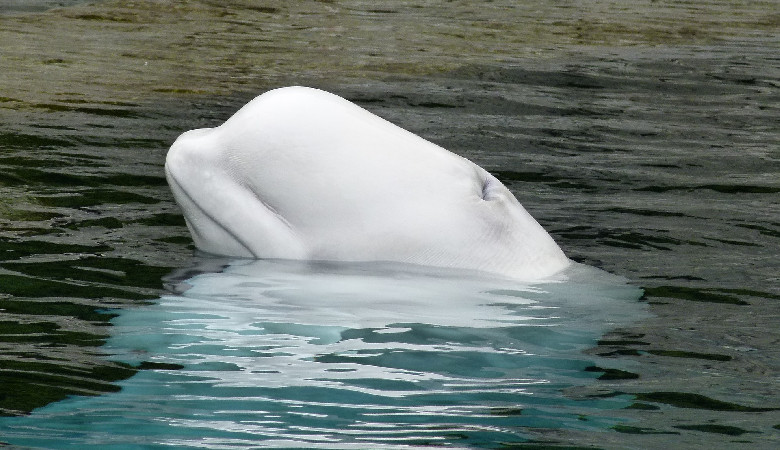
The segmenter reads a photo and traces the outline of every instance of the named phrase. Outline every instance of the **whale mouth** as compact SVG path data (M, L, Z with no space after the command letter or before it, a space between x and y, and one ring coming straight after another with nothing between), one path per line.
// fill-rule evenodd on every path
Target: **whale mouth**
M202 248L199 242L206 242L208 239L203 234L201 230L204 220L211 227L216 229L226 236L232 239L234 243L244 251L248 257L256 257L249 246L233 231L227 227L205 208L191 195L187 191L172 172L166 163L165 169L165 173L172 191L176 200L180 204L186 204L190 207L182 208L185 221L197 247ZM196 219L196 215L201 216ZM195 212L200 214L193 214Z

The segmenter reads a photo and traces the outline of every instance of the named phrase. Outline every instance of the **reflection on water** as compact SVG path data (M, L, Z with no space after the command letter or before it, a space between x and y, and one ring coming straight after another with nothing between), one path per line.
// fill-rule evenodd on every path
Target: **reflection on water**
M497 442L523 442L525 427L598 429L616 425L604 412L631 404L625 396L579 399L564 396L565 388L590 384L603 371L580 351L592 345L607 330L645 317L644 305L636 301L642 292L615 276L578 264L551 282L524 285L510 280L482 278L473 273L390 264L339 264L256 261L235 261L221 272L203 273L176 284L183 294L165 296L152 306L120 311L105 348L115 359L148 369L121 383L122 391L93 399L76 398L41 409L28 418L5 421L6 437L14 443L45 447L50 445L97 446L120 444L207 446L249 445L348 448L418 445L492 446Z

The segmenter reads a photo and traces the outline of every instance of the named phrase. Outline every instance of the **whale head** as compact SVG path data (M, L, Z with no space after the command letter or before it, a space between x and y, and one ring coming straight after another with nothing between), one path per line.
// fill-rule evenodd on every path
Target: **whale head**
M343 261L391 261L432 266L471 269L526 280L545 278L562 270L571 263L547 232L537 223L499 180L477 165L395 125L338 96L313 88L289 87L270 91L253 99L219 127L187 131L173 143L166 158L166 176L197 247L205 252L235 257Z

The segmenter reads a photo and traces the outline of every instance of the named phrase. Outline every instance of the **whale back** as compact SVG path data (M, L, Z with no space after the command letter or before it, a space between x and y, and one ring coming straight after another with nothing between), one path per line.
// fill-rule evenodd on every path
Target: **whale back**
M484 169L333 94L312 88L294 87L272 90L252 100L223 124L215 128L194 130L182 134L171 147L166 160L166 175L198 248L211 253L241 257L350 261L393 261L435 266L473 269L526 279L545 277L561 270L570 263L553 239L525 210L506 187Z

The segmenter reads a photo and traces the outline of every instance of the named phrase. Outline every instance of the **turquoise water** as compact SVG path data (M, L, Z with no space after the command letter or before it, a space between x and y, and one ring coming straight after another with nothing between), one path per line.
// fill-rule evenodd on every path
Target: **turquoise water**
M603 375L594 358L581 354L608 329L645 317L645 305L637 301L642 291L601 270L578 265L550 283L524 285L508 280L485 278L469 273L385 264L341 265L262 261L235 261L219 272L207 272L176 283L181 294L164 296L152 306L123 310L113 321L112 334L103 349L114 359L149 368L122 382L120 392L91 398L76 397L37 410L29 417L0 420L6 439L15 444L37 447L104 448L114 446L229 448L235 446L322 448L391 448L407 446L493 447L497 442L516 443L529 438L521 429L529 427L603 430L619 422L607 412L631 405L630 396L578 399L574 392Z

